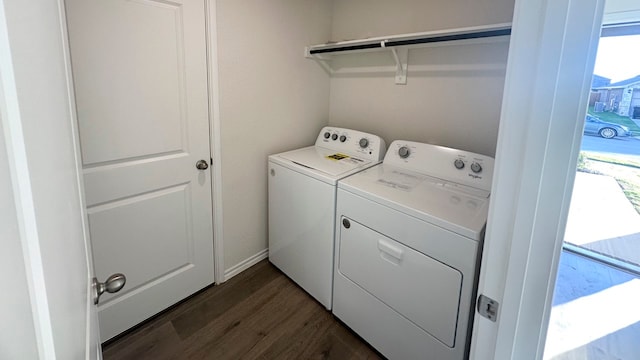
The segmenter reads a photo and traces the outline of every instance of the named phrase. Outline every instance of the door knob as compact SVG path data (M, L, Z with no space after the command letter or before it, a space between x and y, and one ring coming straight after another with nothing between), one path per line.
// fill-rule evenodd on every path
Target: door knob
M196 162L196 168L200 170L204 170L208 169L208 164L206 160L200 160Z
M117 273L108 277L104 283L100 283L94 276L93 280L94 302L97 306L100 297L105 291L109 293L115 293L121 290L124 286L126 282L126 278L124 274Z

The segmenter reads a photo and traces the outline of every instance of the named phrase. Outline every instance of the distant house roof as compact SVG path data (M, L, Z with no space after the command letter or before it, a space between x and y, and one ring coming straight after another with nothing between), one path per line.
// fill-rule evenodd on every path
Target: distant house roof
M632 84L636 83L640 83L640 75L635 76L635 77L624 80L618 82L612 83L605 87L625 87Z
M591 87L594 88L604 87L609 85L611 81L611 79L601 76L593 74L592 82Z

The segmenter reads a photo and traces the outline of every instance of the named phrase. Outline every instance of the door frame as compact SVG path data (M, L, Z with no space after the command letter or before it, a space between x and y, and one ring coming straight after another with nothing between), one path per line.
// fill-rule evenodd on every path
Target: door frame
M72 81L65 13L63 0L35 3L0 0L0 121L2 125L0 146L6 147L7 157L0 160L8 165L10 171L0 174L2 181L11 183L11 202L3 202L1 208L8 213L9 219L3 219L2 225L15 226L15 233L9 232L8 251L0 257L22 268L15 271L7 285L21 297L29 299L18 306L1 306L0 315L10 311L9 319L17 319L22 323L3 340L3 350L22 356L36 355L39 359L72 358L101 359L97 312L97 308L93 303L93 270L81 168L81 158ZM22 281L21 287L11 288L11 281ZM80 319L76 314L84 314ZM30 330L23 332L16 329Z
M481 316L475 316L470 355L470 359L542 359L558 266L583 129L605 0L570 1L516 0L503 99L492 193L478 292L499 301L498 319L495 323Z
M205 0L205 11L206 15L205 24L206 31L207 53L208 89L209 103L210 141L210 156L213 162L211 168L212 173L211 182L212 189L213 227L214 267L214 280L216 284L220 284L226 281L225 276L224 251L223 212L222 176L221 153L221 130L220 107L219 84L218 50L217 35L217 0Z

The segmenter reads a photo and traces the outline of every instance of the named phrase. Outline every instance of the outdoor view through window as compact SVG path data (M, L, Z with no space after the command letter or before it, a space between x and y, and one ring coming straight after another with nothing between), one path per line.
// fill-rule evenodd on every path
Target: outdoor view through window
M577 171L564 240L565 244L560 263L545 351L545 359L640 359L640 109L640 24L628 24L624 26L604 27L598 50Z

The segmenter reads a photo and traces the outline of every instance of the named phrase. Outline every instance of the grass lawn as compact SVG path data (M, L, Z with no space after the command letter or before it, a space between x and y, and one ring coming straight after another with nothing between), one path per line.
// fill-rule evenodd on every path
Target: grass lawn
M606 122L610 122L626 126L633 132L633 135L640 135L640 127L628 117L623 117L611 112L595 112L593 106L588 107L588 114L595 116Z
M620 165L640 170L640 161L636 161L625 157L618 157L607 154L608 155L592 152L580 152L586 159L598 161L612 164L616 165ZM640 186L640 182L638 185Z

